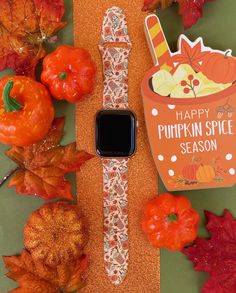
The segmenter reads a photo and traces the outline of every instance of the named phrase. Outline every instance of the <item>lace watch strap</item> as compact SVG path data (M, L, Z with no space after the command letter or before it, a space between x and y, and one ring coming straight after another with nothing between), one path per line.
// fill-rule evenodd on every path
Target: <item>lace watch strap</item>
M128 175L128 159L103 159L104 202L104 261L107 274L113 284L118 285L122 283L127 274L129 253L128 242L128 183L127 179ZM104 86L103 97L103 107L109 109L124 109L128 107L128 60L131 47L130 39L128 35L127 22L121 8L113 7L106 11L103 23L101 40L99 46L103 63Z
M100 51L102 56L103 66L104 81L103 102L103 107L111 109L119 109L128 107L128 61L129 55L131 48L131 44L130 39L128 35L127 22L124 15L122 10L117 7L113 7L108 9L105 15L103 23L102 31L102 35L99 46ZM127 46L125 48L116 46L115 45L119 43ZM114 45L114 47L109 47L108 44L111 46L112 42Z
M128 248L128 200L127 196L128 186L127 174L128 168L127 164L129 159L103 159L103 170L104 192L104 256L105 266L109 279L116 285L121 284L126 276L128 268L129 249Z

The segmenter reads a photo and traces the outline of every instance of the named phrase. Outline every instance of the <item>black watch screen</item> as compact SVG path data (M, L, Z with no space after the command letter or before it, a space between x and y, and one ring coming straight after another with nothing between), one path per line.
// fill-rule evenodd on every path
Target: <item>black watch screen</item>
M96 118L96 150L99 155L103 157L128 157L132 155L135 151L136 145L136 117L131 111L127 110L103 110L98 112Z

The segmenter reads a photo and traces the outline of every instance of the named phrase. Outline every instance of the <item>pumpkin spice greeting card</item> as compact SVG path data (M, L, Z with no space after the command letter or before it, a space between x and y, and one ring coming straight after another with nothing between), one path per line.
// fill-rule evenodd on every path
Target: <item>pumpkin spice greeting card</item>
M147 37L155 65L145 76L142 83L142 90L147 128L153 156L158 170L167 190L181 190L226 187L232 186L236 183L235 158L236 141L235 126L236 87L235 83L236 58L231 56L231 50L224 52L205 47L202 38L198 38L195 42L191 42L186 36L181 35L179 39L179 50L175 53L170 52L168 45L159 21L156 15L150 15L146 18L145 27Z

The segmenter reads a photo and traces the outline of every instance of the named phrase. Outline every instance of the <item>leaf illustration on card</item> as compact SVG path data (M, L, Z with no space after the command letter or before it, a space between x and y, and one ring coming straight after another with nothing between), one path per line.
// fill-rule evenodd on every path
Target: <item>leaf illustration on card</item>
M188 40L183 37L181 37L179 44L180 52L176 52L178 53L173 55L173 62L179 64L177 65L184 64L188 64L197 72L201 71L201 64L205 56L206 57L209 53L210 52L202 51L202 40L199 40L195 45L191 46Z

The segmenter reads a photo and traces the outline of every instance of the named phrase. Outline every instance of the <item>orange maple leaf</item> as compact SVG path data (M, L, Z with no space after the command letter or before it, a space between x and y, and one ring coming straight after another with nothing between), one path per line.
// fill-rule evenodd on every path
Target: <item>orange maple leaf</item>
M56 34L65 24L62 20L64 12L64 0L58 0L49 1L45 0L13 0L15 1L0 0L1 13L0 14L0 70L7 68L13 68L16 74L23 75L34 76L35 67L39 60L44 57L46 53L43 46L44 42L48 40Z
M201 63L203 60L205 56L209 54L209 52L206 52L202 51L202 43L200 39L192 48L191 46L185 38L181 38L180 43L180 53L175 54L172 58L172 59L174 63L178 63L178 65L183 64L188 64L197 72L201 71Z
M17 256L4 256L3 259L5 264L9 271L6 275L8 278L12 279L18 283L20 287L8 292L11 293L30 293L34 292L53 293L58 293L63 292L67 293L75 291L80 289L85 286L85 273L88 268L88 261L87 256L83 255L77 260L66 265L60 265L55 268L51 268L42 263L36 262L32 259L31 255L28 251L24 249L21 255Z
M64 198L73 200L73 197L71 189L71 183L63 176L68 173L79 171L81 167L85 162L94 157L84 151L77 151L75 142L65 146L60 146L59 143L63 135L64 122L64 118L56 118L53 123L48 135L41 141L28 147L21 147L13 146L10 150L6 151L6 155L17 163L19 167L17 169L9 183L9 187L16 187L17 194L22 194L38 196L46 200L57 198Z

